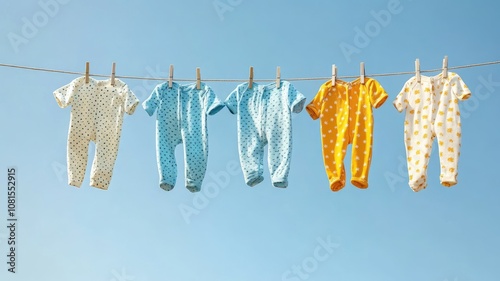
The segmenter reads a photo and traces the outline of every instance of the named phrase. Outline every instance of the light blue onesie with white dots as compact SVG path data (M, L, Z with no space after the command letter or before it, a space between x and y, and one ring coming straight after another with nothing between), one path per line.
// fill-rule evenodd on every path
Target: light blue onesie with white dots
M183 143L184 147L185 171L186 178L185 183L188 190L192 192L197 192L201 190L201 185L206 172L208 153L208 142L207 115L213 115L222 109L224 105L217 97L209 86L203 83L200 84L200 90L196 89L196 84L180 85L173 81L172 88L168 88L168 82L157 85L148 99L143 102L143 107L151 117L156 109L156 143L157 161L160 178L160 187L169 192L175 185L177 174L177 167L175 157L175 149L178 144Z
M268 164L273 185L284 188L288 186L288 177L292 148L292 123L291 112L298 113L303 109L306 98L287 81L281 81L280 88L276 88L276 83L261 85L254 83L251 89L248 83L240 84L227 98L225 102L231 113L237 115L238 141L240 160L246 184L250 186L254 186L263 181L263 164L264 146L268 143Z

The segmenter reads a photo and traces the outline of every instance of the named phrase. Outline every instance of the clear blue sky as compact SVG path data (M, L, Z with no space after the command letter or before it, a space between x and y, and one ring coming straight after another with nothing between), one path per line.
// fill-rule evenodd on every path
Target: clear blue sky
M81 189L67 185L66 146L70 108L60 109L51 92L78 76L0 67L0 178L0 280L119 281L191 280L202 281L235 280L440 281L499 280L498 254L500 250L500 206L499 151L500 133L500 69L499 65L456 70L472 91L472 100L462 103L462 146L457 185L449 189L440 185L437 148L432 151L428 173L428 188L416 194L407 184L403 127L404 114L399 114L391 104L410 75L377 78L390 96L385 105L375 110L374 149L368 190L360 190L349 184L338 193L330 191L323 164L318 121L313 121L304 110L293 118L293 155L287 190L272 187L266 162L263 182L252 189L244 184L238 157L236 118L226 109L209 118L209 166L201 193L192 194L183 186L184 170L181 145L176 150L179 167L176 187L168 193L159 188L155 152L155 121L141 108L125 118L117 162L108 192L89 187L90 159L95 155L91 144L88 169ZM0 6L0 62L80 72L90 60L91 73L110 75L112 62L116 62L116 75L167 77L169 64L175 64L175 78L195 78L195 69L200 66L202 78L247 79L249 66L255 67L255 79L274 79L277 65L281 67L282 78L331 76L331 65L336 63L340 75L359 75L359 62L366 62L366 74L413 71L415 58L420 58L422 69L440 69L443 57L448 54L450 66L499 60L498 1L326 1L201 0L173 1L120 1L34 0L24 1L4 0ZM18 167L17 208L17 274L7 273L7 167ZM159 81L124 80L143 102ZM292 82L310 101L324 81ZM220 99L225 99L238 83L208 82ZM344 161L350 166L350 155Z

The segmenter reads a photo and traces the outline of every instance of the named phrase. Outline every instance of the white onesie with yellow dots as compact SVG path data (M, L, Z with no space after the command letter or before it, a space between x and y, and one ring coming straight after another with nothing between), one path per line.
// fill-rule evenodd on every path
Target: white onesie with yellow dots
M409 186L416 192L427 187L427 168L433 141L436 136L439 144L439 157L441 166L440 181L443 186L449 187L457 184L457 176L458 158L460 154L461 127L458 101L467 99L471 96L471 92L462 80L457 74L449 72L447 78L443 77L442 73L432 77L422 76L419 84L415 76L407 81L393 103L397 110L401 112L406 109L404 132L408 166L409 180Z

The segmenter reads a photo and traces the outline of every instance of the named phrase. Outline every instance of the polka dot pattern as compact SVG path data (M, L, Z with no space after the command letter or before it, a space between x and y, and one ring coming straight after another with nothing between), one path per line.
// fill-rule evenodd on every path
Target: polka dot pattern
M157 161L160 178L160 188L169 191L174 188L177 176L177 168L175 156L175 147L182 143L184 147L185 173L186 177L185 182L186 188L192 192L199 192L206 172L208 155L208 140L207 115L213 115L225 106L205 83L201 83L201 90L196 89L196 84L180 85L174 82L170 89L167 82L157 85L148 99L143 102L143 107L151 117L156 110L156 143Z
M139 101L125 83L115 78L115 85L111 86L110 79L98 81L89 77L89 83L85 83L85 78L81 77L54 91L54 97L61 108L71 106L70 124L67 148L68 178L69 185L80 187L84 177L88 159L88 148L90 141L94 141L96 150L91 169L90 185L104 190L108 189L111 180L113 169L117 156L122 127L124 113L133 114Z
M362 85L358 79L352 82L337 80L334 86L330 81L323 84L314 98L306 108L312 119L320 119L320 127L325 168L330 184L330 190L339 192L345 185L345 176L344 159L348 144L352 144L351 183L358 188L368 188L368 177L372 154L373 134L373 117L372 110L381 106L389 96L377 81L367 77Z
M277 88L275 83L267 85L260 85L255 82L250 90L248 83L240 84L227 98L225 102L231 113L237 115L238 141L239 155L245 181L247 185L254 186L263 181L263 163L264 147L268 144L268 164L272 181L274 186L284 188L288 186L288 177L292 148L292 129L291 112L298 113L302 111L306 99L293 85L286 81L281 81L280 88Z
M404 131L409 177L409 186L417 192L427 187L427 170L433 141L437 136L441 168L440 181L443 186L449 187L457 184L458 168L458 159L460 154L461 128L460 115L458 101L467 99L471 96L471 92L459 76L455 73L449 71L448 78L443 78L442 74L432 77L422 76L419 84L415 77L410 78L396 98L393 103L399 113L406 109Z

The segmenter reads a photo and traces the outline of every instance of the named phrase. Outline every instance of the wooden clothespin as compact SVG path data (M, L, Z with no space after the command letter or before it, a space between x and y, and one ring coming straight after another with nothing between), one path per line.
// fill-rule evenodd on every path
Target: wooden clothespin
M363 84L365 83L365 67L364 62L361 62L360 65L360 83Z
M331 80L332 86L335 86L337 74L337 68L335 64L333 64L332 67L332 82Z
M201 78L200 69L198 66L196 69L196 87L199 91L201 88Z
M280 87L281 81L281 75L280 68L278 65L277 69L276 80L276 86L279 90Z
M448 76L448 58L446 55L443 60L443 65L442 69L443 78L447 78Z
M415 61L415 76L418 84L419 83L421 82L420 67L420 63L418 57Z
M253 85L254 71L252 66L250 67L249 82L249 89L252 89Z
M112 64L111 84L113 87L115 84L115 69L116 65L114 61Z
M168 88L172 88L173 79L174 71L174 67L171 63L169 71L168 87Z
M85 78L85 83L87 83L88 85L89 81L89 62L86 62Z

